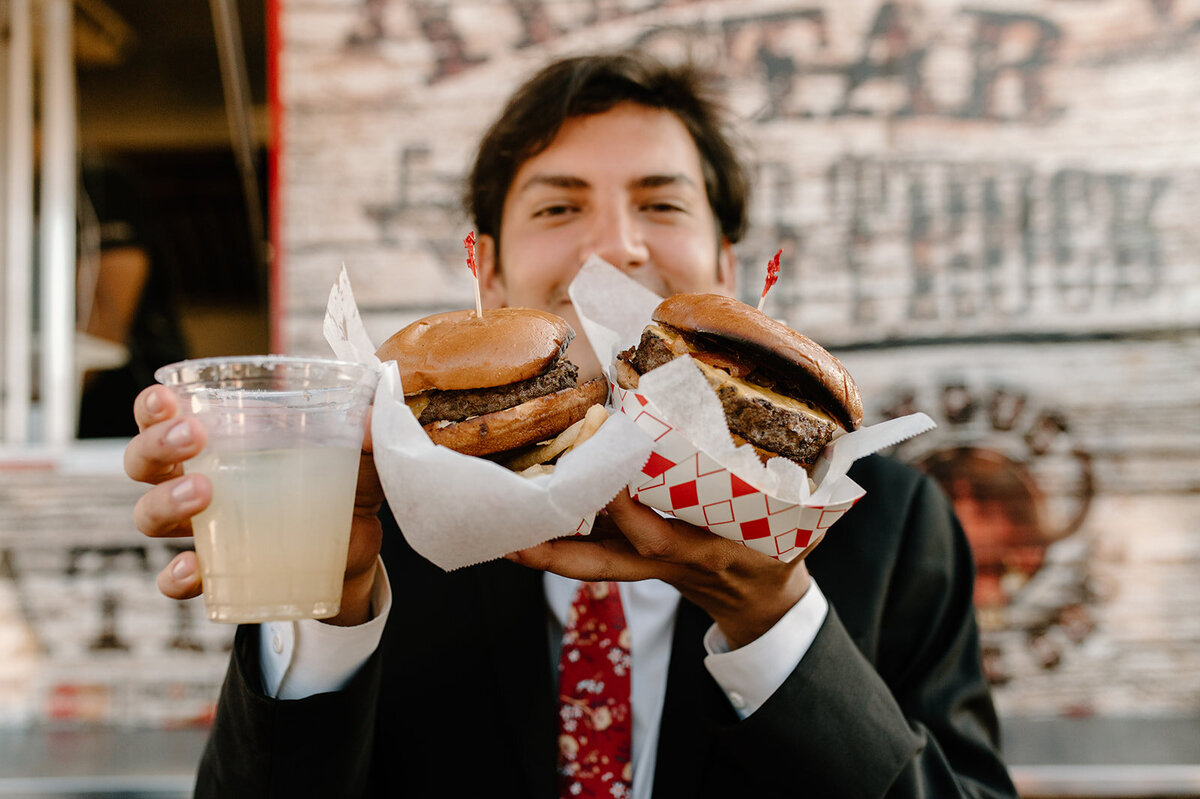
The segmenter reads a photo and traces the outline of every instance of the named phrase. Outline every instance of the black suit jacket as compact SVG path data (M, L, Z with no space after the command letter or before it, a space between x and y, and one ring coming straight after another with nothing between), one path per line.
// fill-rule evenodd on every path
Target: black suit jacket
M997 718L981 670L972 603L973 569L966 540L943 495L926 477L875 455L856 464L851 474L868 494L830 530L807 560L832 608L801 664L757 712L741 721L703 664L702 636L712 621L697 606L682 600L674 634L654 780L654 797L879 797L1016 796L998 753ZM294 701L267 699L260 689L256 626L239 629L230 668L199 774L196 795L217 797L368 796L443 797L511 796L550 799L555 796L555 694L541 574L502 560L446 574L409 550L386 511L384 554L395 598L382 644L345 690Z

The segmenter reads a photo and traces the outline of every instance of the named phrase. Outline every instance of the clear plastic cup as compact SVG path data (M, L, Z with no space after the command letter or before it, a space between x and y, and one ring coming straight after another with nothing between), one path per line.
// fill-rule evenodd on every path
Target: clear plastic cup
M329 617L339 612L366 412L374 394L379 370L362 364L322 359L278 356L243 356L188 360L159 368L154 376L179 396L181 414L199 418L209 435L204 450L184 464L184 472L206 475L214 487L210 506L192 519L207 614L211 620L230 623Z

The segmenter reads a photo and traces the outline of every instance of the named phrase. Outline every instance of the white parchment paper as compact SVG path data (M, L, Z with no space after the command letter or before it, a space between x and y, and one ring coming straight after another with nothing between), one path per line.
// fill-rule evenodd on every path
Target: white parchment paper
M388 502L400 528L414 549L439 567L450 570L485 561L568 534L587 531L597 510L606 505L644 464L651 450L651 441L622 414L614 414L593 437L560 458L553 473L528 479L492 462L433 444L404 402L400 376L395 362L384 363L374 402L372 425L374 458ZM344 267L330 293L324 325L325 337L339 359L379 364L374 345L366 332Z

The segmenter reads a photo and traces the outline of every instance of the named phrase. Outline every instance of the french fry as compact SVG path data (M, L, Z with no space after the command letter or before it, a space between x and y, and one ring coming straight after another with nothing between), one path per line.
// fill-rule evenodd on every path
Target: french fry
M570 426L552 440L535 446L521 453L504 463L508 468L519 472L531 466L544 463L554 458L575 444L580 430L586 417Z
M518 474L525 478L529 478L552 473L554 469L553 465L541 463L537 463L519 471Z
M523 474L533 466L544 464L583 442L594 434L609 416L600 404L589 406L584 418L574 423L553 439L525 451L504 463L508 468ZM536 470L534 474L545 473Z
M579 446L598 431L608 418L608 414L603 406L597 404L589 407L583 420L581 420L582 425L575 441L571 446Z

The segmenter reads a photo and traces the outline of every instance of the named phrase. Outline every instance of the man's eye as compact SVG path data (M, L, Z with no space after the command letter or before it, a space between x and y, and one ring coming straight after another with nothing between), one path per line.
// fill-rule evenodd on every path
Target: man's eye
M668 202L656 202L654 203L649 203L643 206L646 211L657 213L663 213L684 212L685 210L682 206L676 203Z
M542 207L537 209L534 214L535 217L543 217L560 216L571 212L575 210L575 206L568 204L556 204Z

